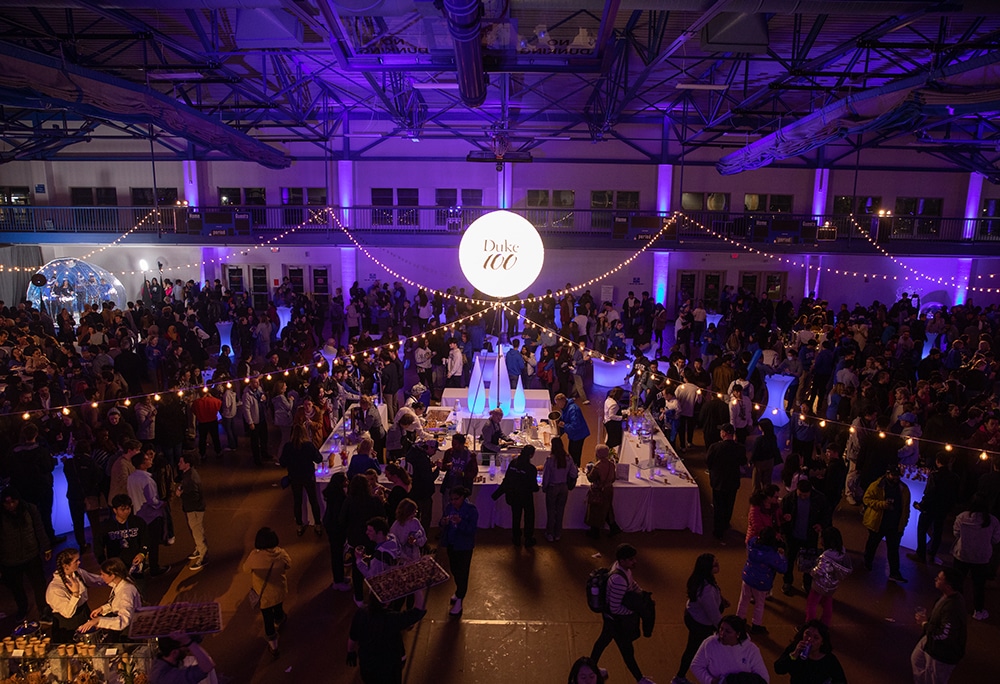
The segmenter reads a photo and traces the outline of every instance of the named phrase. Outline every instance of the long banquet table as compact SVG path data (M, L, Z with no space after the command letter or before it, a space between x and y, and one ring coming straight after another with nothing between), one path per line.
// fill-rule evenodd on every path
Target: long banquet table
M701 507L698 487L679 457L670 468L649 468L649 444L643 444L637 435L626 432L620 454L620 467L629 466L629 479L615 482L614 507L616 519L623 530L630 532L660 529L688 529L696 533L702 533ZM502 497L495 502L491 497L503 480L503 472L497 471L491 481L488 466L480 466L480 481L474 485L471 500L479 509L479 528L511 528L511 510ZM587 495L590 485L582 469L577 486L570 492L564 516L564 529L586 529L584 522ZM543 531L547 519L544 492L535 493L536 528ZM345 470L334 452L333 466L317 474L318 488L324 488L332 473ZM442 514L442 496L434 495L433 519L438 520ZM540 449L532 461L540 466L549 453ZM653 435L661 449L672 450L661 434ZM325 458L331 452L332 442L329 438L321 450ZM519 449L513 448L504 453L513 457ZM349 458L353 457L354 445L347 447ZM444 479L440 475L437 484ZM325 501L320 497L321 507Z

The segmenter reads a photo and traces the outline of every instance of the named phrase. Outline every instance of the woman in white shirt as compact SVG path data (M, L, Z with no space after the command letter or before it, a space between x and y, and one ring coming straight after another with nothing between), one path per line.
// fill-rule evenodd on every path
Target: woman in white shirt
M104 585L105 581L101 577L80 568L80 552L76 549L65 549L56 556L56 571L46 591L46 601L53 612L52 638L56 643L72 643L75 630L89 619L90 614L87 585Z
M745 620L735 615L728 615L721 618L717 634L709 637L700 646L691 665L691 670L701 684L719 684L727 675L739 673L752 672L762 677L765 682L769 682L769 673L763 662L759 648L748 639Z
M604 407L604 426L606 434L606 443L609 448L616 448L621 445L623 438L623 427L622 423L623 419L620 408L619 400L622 394L622 388L618 387L613 387L608 393Z
M106 603L91 612L89 620L76 629L80 633L86 632L96 627L110 633L110 642L123 641L136 610L142 606L139 590L127 576L127 569L121 558L110 558L101 564L100 576L104 583L111 587L111 593Z

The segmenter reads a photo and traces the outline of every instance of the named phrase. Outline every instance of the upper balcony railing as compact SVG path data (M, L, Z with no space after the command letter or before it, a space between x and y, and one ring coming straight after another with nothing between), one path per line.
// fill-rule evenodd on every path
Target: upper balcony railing
M323 239L339 236L341 225L356 234L437 235L458 235L473 221L494 208L386 207L333 208L329 214L323 207L301 206L194 207L162 206L158 222L149 207L55 207L0 205L0 234L5 233L116 235L129 231L169 239L172 235L211 238L228 237L252 239L274 237L295 227L295 232ZM868 235L881 243L916 241L969 246L975 243L1000 243L1000 218L965 218L890 216L801 215L774 213L703 212L684 212L691 220L678 222L676 236L683 241L713 240L708 231L731 239L754 243L789 244L820 244L828 242L868 243ZM647 239L660 231L664 218L655 212L611 210L519 208L511 210L524 216L535 225L543 236L555 236L637 240Z

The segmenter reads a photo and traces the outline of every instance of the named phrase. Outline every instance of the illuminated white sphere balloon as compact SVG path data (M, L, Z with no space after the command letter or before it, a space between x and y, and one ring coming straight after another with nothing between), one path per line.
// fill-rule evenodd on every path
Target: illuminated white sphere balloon
M465 276L474 287L485 294L496 297L508 297L523 292L537 279L544 262L544 247L536 229L527 219L511 212L501 210L488 213L477 219L465 230L459 249L460 265Z

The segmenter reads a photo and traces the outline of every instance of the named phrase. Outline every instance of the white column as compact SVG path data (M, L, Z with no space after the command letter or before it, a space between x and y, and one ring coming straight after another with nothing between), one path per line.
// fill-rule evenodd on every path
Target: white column
M354 162L347 160L338 160L336 169L337 175L337 202L341 208L341 211L337 212L339 218L345 227L350 228L350 212L348 211L354 204ZM346 299L348 290L345 287L344 294Z
M667 295L669 287L669 264L670 252L664 251L654 251L653 256L653 290L652 294L654 302L661 303L669 310L670 308L667 302Z
M818 220L827 213L827 208L829 192L829 169L817 168L814 173L814 188L812 202L812 214L814 218Z
M973 238L975 233L976 223L975 219L979 216L980 206L984 176L978 173L970 173L966 199L964 218L966 219L963 229L963 239L969 240Z
M659 164L657 167L657 211L662 215L666 215L671 211L672 205L672 184L673 166L669 164Z
M350 300L350 289L357 279L357 248L353 247L340 247L340 254L341 280L345 302L345 306Z
M184 187L183 194L183 199L187 201L189 206L194 207L200 207L200 194L199 190L197 161L192 160L186 160L182 162L183 174L183 183Z
M514 164L505 162L502 166L502 170L497 173L497 206L501 209L509 209L512 205L512 177Z

